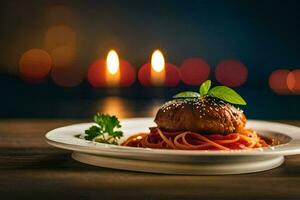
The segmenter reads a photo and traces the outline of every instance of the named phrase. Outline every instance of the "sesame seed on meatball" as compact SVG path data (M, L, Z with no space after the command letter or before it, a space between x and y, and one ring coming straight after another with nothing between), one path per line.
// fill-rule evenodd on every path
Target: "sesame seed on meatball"
M235 107L231 104L227 103L222 100L212 97L208 97L192 98L176 99L166 102L158 111L154 120L157 125L161 130L168 131L191 131L199 133L216 134L227 134L237 132L245 127L246 122L246 118L242 110Z

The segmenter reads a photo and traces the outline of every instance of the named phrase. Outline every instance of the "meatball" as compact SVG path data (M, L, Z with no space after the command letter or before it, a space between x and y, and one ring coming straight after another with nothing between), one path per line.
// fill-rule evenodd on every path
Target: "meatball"
M176 99L166 102L158 111L154 120L157 125L161 130L168 131L191 131L199 133L216 134L227 134L237 132L245 127L246 122L246 118L242 111L234 106L219 99L211 97L201 97L199 98L194 98Z

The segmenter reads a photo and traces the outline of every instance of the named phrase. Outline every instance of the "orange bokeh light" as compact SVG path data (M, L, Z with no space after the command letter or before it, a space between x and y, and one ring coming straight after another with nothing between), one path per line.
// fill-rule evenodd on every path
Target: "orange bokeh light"
M71 47L67 46L62 46L55 48L51 51L51 55L54 67L56 68L59 67L65 67L70 65L74 62L75 56L75 49Z
M174 87L178 85L180 81L180 77L178 68L173 64L169 63L166 63L166 75L165 86L170 87Z
M127 87L133 84L135 80L135 70L131 63L125 60L121 60L120 63L120 85L123 87Z
M76 46L76 34L72 28L68 26L64 25L54 25L56 26L52 26L46 31L45 40L45 45L47 50L52 50L55 48L62 46L67 46L73 48L77 47Z
M225 60L219 63L216 68L215 73L216 78L218 82L224 85L231 87L236 87L240 86L246 82L248 74L248 71L246 66L238 60L232 59L228 60Z
M163 84L168 87L175 87L180 81L180 77L178 68L174 65L170 63L165 63L165 79ZM138 72L138 79L141 84L142 85L147 87L152 86L153 86L151 78L151 64L149 63L145 63L145 64L141 66Z
M288 73L287 78L287 85L290 91L291 91L296 94L300 94L300 69L295 69L297 70L294 70Z
M19 69L20 73L24 80L25 80L32 83L38 83L42 81L46 78L49 73L51 69L52 61L50 56L46 51L39 49L31 49L27 51L22 55L22 56L19 63Z
M75 50L73 47L65 46L60 46L55 48L51 51L51 55L53 63L51 74L51 76L54 82L58 85L64 87L74 87L80 84L84 77L83 70L82 70L75 65Z
M149 86L153 85L151 83L151 64L149 63L145 63L147 64L142 65L139 70L138 73L138 79L141 84L141 85L145 86Z
M200 58L190 58L185 60L184 60L180 67L180 73L181 79L185 84L190 85L199 85L204 81L208 79L210 71L210 67L205 60L204 60Z
M76 21L74 14L70 8L64 5L51 5L46 9L45 16L45 20L47 24L67 23L74 23L74 21Z
M107 85L106 76L106 69L107 71L106 64L106 60L104 59L98 59L90 66L87 75L88 82L94 87L105 87L109 85ZM124 60L120 60L120 84L119 86L123 87L127 87L133 84L135 80L135 71L133 67L128 61Z
M134 109L132 107L131 109L132 104L125 99L117 96L109 96L107 97L102 99L97 102L98 107L97 111L100 113L104 113L112 115L117 115L118 118L134 117L134 113L130 112Z
M151 60L151 72L150 70L151 84L153 86L163 86L166 80L166 72L165 59L161 51L157 49L152 53Z
M269 77L269 85L270 87L275 93L280 94L289 94L290 92L289 87L288 89L287 78L290 71L285 69L279 69L272 72Z
M88 82L94 87L104 87L106 84L105 76L106 70L106 60L102 59L98 59L89 67L87 75Z
M77 86L81 83L84 78L84 70L81 69L72 65L73 66L62 67L58 68L53 68L51 72L51 76L53 81L59 86L69 88Z
M110 87L119 87L120 85L120 64L119 57L116 51L114 50L110 50L107 55L106 62L106 72L105 76L106 80L106 85Z

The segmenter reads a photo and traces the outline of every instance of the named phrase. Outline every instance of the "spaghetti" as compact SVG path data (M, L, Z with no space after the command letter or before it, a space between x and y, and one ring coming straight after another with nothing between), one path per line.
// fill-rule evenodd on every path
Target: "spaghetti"
M266 147L270 145L253 130L249 129L245 129L238 133L233 133L226 135L216 134L206 135L197 133L189 131L179 132L167 132L163 131L158 128L150 128L150 133L142 133L136 134L130 137L124 142L121 144L124 146L138 147L145 148L170 149L193 150L230 150L249 149L261 147Z

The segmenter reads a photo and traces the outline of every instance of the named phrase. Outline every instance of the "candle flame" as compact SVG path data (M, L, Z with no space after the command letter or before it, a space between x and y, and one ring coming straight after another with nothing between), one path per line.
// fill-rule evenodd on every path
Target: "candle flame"
M160 72L164 70L165 66L165 62L164 57L161 51L159 50L155 50L152 55L151 60L151 66L155 72Z
M107 56L106 63L107 69L110 74L114 75L118 73L119 69L119 59L118 55L115 50L110 50Z

